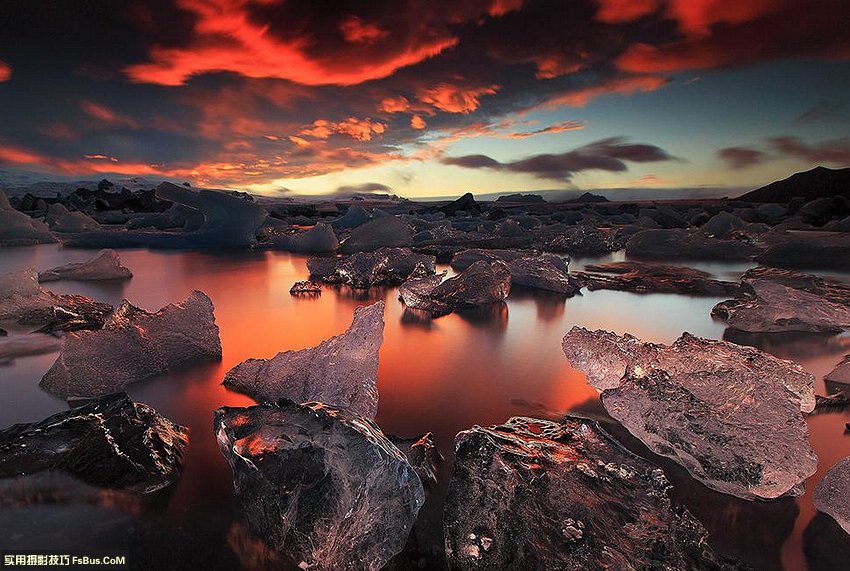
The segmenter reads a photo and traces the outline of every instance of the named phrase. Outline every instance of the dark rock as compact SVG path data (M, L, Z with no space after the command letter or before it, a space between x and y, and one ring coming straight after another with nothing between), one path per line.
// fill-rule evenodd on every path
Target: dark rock
M850 534L850 457L845 457L834 465L824 476L815 489L814 498L815 507L821 512L831 516L842 528L846 533Z
M527 203L535 203L538 204L547 202L541 195L533 194L512 193L510 194L499 196L495 202Z
M758 252L758 248L754 245L745 241L717 239L679 229L650 229L635 234L629 238L626 244L626 252L629 257L656 259L695 259L718 260L750 260Z
M644 343L630 335L622 336L603 331L591 332L575 326L564 338L563 348L569 362L587 375L588 382L602 392L602 403L608 413L657 454L668 457L685 467L693 477L715 490L749 500L778 498L784 495L801 495L806 479L816 471L817 459L808 442L808 431L800 411L811 412L815 406L813 377L796 364L779 359L752 348L699 338L685 334L671 346Z
M841 270L850 267L850 235L844 234L835 234L824 232L810 232L781 235L772 239L766 250L758 255L755 260L761 264L775 267L786 268L817 269L834 269Z
M290 290L290 294L294 295L305 294L311 295L316 294L321 294L322 290L319 283L307 280L308 281L299 281L294 283Z
M438 473L440 464L444 461L444 457L439 451L434 440L432 433L429 432L413 438L404 438L392 435L387 435L388 439L404 454L410 464L416 472L425 487L430 488L438 484Z
M408 246L412 243L413 231L406 222L394 216L387 216L374 219L355 228L347 239L341 245L339 251L343 253L352 253L362 251L372 251L384 247L403 247Z
M302 405L283 400L276 405L261 405L244 408L224 407L214 412L214 428L221 451L231 465L235 490L250 528L298 567L316 569L379 569L404 548L414 521L424 501L424 491L418 476L405 457L384 435L372 421L349 411L317 403Z
M188 430L172 422L147 405L133 402L126 394L120 393L95 399L73 409L56 414L36 423L15 425L0 432L0 477L6 478L14 476L32 474L46 470L56 470L65 472L86 483L102 487L127 488L143 493L153 492L174 483L178 479L184 447L188 444Z
M814 333L839 333L846 327L850 327L850 287L838 282L823 279L813 275L772 268L759 267L747 271L742 278L740 287L735 298L718 303L712 310L712 314L726 321L731 328L752 333L772 333L792 331Z
M815 410L827 408L829 409L842 408L850 406L850 398L847 397L843 391L826 396L816 395L816 401Z
M552 238L545 246L546 251L567 253L578 256L595 256L607 254L617 249L608 233L587 223L578 226L567 228L563 233Z
M583 194L576 198L564 201L564 203L599 203L610 202L606 197L588 192L583 193Z
M477 213L481 213L481 207L475 200L471 193L465 193L464 195L452 202L435 210L442 212L447 216L455 216L458 212Z
M736 292L739 284L714 279L706 272L687 267L646 263L633 261L627 261L598 265L587 265L584 272L575 272L574 276L591 290L607 289L640 293L667 293L708 296L728 295Z
M41 388L62 398L99 396L121 390L128 384L201 362L219 360L221 356L221 345L212 302L206 295L193 290L184 302L167 306L152 314L125 301L109 318L101 330L70 333L62 338L60 353L57 359L41 380Z
M463 309L468 309L503 302L510 292L511 282L510 272L507 265L502 261L490 262L481 260L475 263L459 274L444 281L445 273L427 277L410 279L399 287L399 298L410 308L423 310L435 316L439 316Z
M668 496L669 485L661 470L625 450L593 421L569 416L559 423L516 416L503 425L484 428L477 426L456 435L456 459L446 502L444 531L450 569L722 569L722 564L712 555L703 526L684 509L673 505Z
M384 301L379 301L373 305L356 308L351 326L343 333L324 341L315 347L299 350L282 352L270 359L249 359L232 368L224 377L224 385L231 389L247 394L258 401L273 402L283 397L299 402L318 401L348 409L367 418L374 418L378 408L377 375L379 350L383 341L383 322Z

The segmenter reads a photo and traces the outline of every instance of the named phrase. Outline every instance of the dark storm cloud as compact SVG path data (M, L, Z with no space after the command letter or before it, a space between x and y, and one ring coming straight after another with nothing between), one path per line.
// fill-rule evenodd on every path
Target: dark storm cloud
M401 149L412 148L426 156L439 156L438 145L467 136L493 135L512 114L540 108L579 107L607 93L626 94L664 89L670 71L709 67L724 67L797 56L848 59L850 43L843 25L850 1L816 2L808 0L691 2L684 0L440 0L425 3L415 0L321 3L310 0L43 0L5 0L0 25L0 159L4 166L69 172L112 172L186 177L195 182L232 185L314 175L412 158ZM559 159L507 162L538 176L560 176L573 171L559 167ZM513 130L519 139L559 131L544 127ZM595 159L604 169L616 169L629 158L607 156ZM798 156L822 154L795 149Z
M825 163L833 165L844 166L850 165L850 138L844 138L812 144L807 143L795 136L771 137L770 142L775 151L784 155L813 163Z
M627 162L647 163L674 160L665 150L653 145L628 143L622 138L609 138L592 143L567 152L556 154L542 154L515 161L500 162L485 155L470 155L458 157L447 157L442 160L443 164L475 169L484 168L509 172L530 174L538 178L557 180L570 180L574 174L589 170L600 170L612 172L623 172L628 170Z
M754 166L763 163L767 158L766 153L757 149L742 147L727 147L717 151L718 157L724 160L731 168L738 169L742 169Z
M365 183L352 185L345 185L337 187L334 193L338 195L367 194L382 193L390 193L394 190L385 184L374 182L369 182Z

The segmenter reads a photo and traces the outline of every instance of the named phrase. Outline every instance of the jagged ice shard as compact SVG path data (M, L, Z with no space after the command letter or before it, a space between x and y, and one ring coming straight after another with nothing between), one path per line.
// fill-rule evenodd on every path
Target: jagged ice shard
M58 359L42 378L40 385L44 390L63 398L99 396L120 390L128 384L196 363L221 359L221 345L212 302L203 292L193 290L184 302L167 306L154 313L135 307L125 300L100 330L67 334L63 339Z
M842 528L846 533L850 534L850 457L845 457L837 462L824 476L815 489L814 498L815 507L820 511L832 517Z
M816 471L817 459L809 443L807 427L801 413L814 409L813 378L797 364L776 358L753 348L698 338L686 333L670 346L642 342L636 337L574 327L563 339L563 350L571 365L585 373L589 383L601 392L602 403L608 413L657 454L668 457L685 467L691 475L712 489L750 500L802 494L805 480Z
M404 456L372 421L353 412L318 403L298 404L282 399L277 405L266 404L244 408L224 407L214 412L214 428L220 449L231 465L235 490L251 529L302 568L329 570L378 570L404 548L410 531L424 500L424 490L419 478Z
M133 274L129 269L123 266L117 253L111 249L103 249L94 257L84 262L67 264L38 273L38 282L45 282L56 281L65 279L70 280L89 281L123 279L131 278Z
M375 304L356 308L351 326L343 333L324 341L315 347L299 350L282 352L270 359L249 359L236 366L225 375L224 384L228 387L247 394L259 402L274 402L282 397L298 402L317 401L347 409L370 419L376 416L378 404L377 380L378 354L383 341L384 319L384 301L379 301Z

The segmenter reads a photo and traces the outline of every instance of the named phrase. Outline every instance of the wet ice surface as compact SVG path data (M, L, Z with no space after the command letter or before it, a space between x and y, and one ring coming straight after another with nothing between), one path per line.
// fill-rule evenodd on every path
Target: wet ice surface
M122 263L133 270L134 279L122 282L56 282L48 285L57 293L82 294L117 306L125 296L139 306L153 309L184 300L193 289L203 290L213 300L223 348L222 361L127 386L132 397L191 430L181 479L168 493L139 505L103 497L100 492L85 501L56 498L45 504L11 505L18 492L0 492L0 544L14 540L24 546L52 544L68 530L75 535L69 544L128 549L143 568L254 568L281 565L249 535L234 496L229 466L218 450L212 428L212 411L223 405L248 406L254 401L220 385L227 370L249 358L270 358L281 351L308 348L348 329L355 307L382 299L386 302L384 339L378 372L379 408L376 421L385 433L412 438L430 430L446 460L440 467L440 482L431 493L411 534L418 554L428 561L442 545L442 505L453 463L453 441L457 432L479 425L501 424L516 414L557 420L567 410L599 418L605 428L643 455L646 450L606 416L595 390L567 363L560 348L561 337L574 325L637 335L644 340L670 344L685 330L705 338L722 339L725 325L709 317L712 306L730 296L697 298L600 290L571 298L515 288L504 306L445 316L433 321L407 320L394 287L361 292L327 285L321 297L292 297L288 290L294 282L307 279L306 257L274 252L218 255L189 252L155 252L121 249ZM830 467L850 453L850 436L844 436L844 423L850 422L850 409L807 416L811 443L820 460L818 472L808 480L805 496L771 502L750 502L707 490L673 462L654 457L674 486L671 494L705 525L714 551L742 559L761 569L832 569L850 549L850 540L833 519L815 511L812 500L815 485ZM14 365L0 368L0 426L37 421L67 408L64 402L38 389L38 382L57 357L52 353L15 359ZM816 392L826 394L823 378L850 352L849 337L796 336L767 337L751 336L739 340L800 363L816 377ZM6 249L0 257L0 274L34 266L38 271L91 258L97 252L46 246ZM733 281L748 267L743 264L687 264ZM623 258L609 257L574 261L569 268L579 272L587 262L606 263ZM92 530L79 531L79 521L91 522Z

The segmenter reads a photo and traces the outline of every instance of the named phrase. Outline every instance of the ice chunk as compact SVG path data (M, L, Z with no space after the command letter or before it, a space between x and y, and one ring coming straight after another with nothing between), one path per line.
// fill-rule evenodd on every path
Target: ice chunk
M133 402L126 394L119 393L92 400L76 408L56 414L36 423L15 425L0 432L0 478L37 473L46 470L59 470L92 485L114 488L127 488L143 493L153 492L174 483L178 479L184 447L188 444L188 430L172 422L147 405Z
M850 534L850 455L838 461L824 476L817 486L814 493L814 504L817 509L833 518L842 528L846 533Z
M491 250L476 248L460 251L452 257L450 265L453 270L457 272L461 272L465 270L474 263L481 260L490 261L500 260L508 263L512 261L526 257L531 257L535 253L518 250L503 250L497 249Z
M56 241L49 229L42 221L32 219L27 215L12 208L5 194L0 190L0 247L33 245L43 243L48 243Z
M80 263L72 263L41 272L38 276L38 282L56 281L64 279L73 280L103 280L126 279L131 278L133 274L129 269L121 265L120 257L113 249L103 249L93 259Z
M125 231L105 230L83 233L65 240L65 244L86 247L106 246L111 247L200 248L231 247L251 246L256 242L256 234L267 216L266 209L241 195L220 191L204 189L197 191L163 181L156 189L157 196L181 205L187 214L186 227L195 229L180 231L131 230ZM188 221L202 219L203 223L197 228Z
M628 291L638 293L676 293L690 295L709 296L728 295L734 293L738 287L737 283L713 279L709 273L683 266L655 264L631 261L606 264L590 265L585 266L585 272L575 272L575 277L586 285L590 291L602 289Z
M473 264L463 272L451 278L441 281L445 274L410 279L399 288L399 298L410 308L423 310L435 316L445 315L454 311L497 303L504 301L509 294L511 286L511 276L507 265L502 261L489 262L482 260Z
M436 261L434 256L415 253L406 248L380 248L371 252L359 252L345 258L311 258L307 263L311 276L327 283L338 283L351 286L356 289L366 289L376 286L394 286L399 285L412 276L420 276L434 273Z
M807 427L800 412L814 410L814 379L797 364L776 358L753 348L698 338L686 333L670 346L644 343L630 335L621 336L605 331L591 332L575 326L563 339L563 350L571 365L585 373L589 383L602 392L602 402L608 413L657 454L669 457L685 467L691 475L713 489L750 500L802 494L804 481L817 469L817 459L809 444Z
M282 397L298 402L318 401L344 408L370 419L376 416L378 405L377 379L378 353L383 341L384 319L384 301L379 301L373 305L357 307L352 323L348 330L311 348L282 352L270 359L248 359L230 370L224 377L224 386L247 394L259 402L274 402Z
M285 235L278 235L269 242L272 247L293 252L309 253L332 252L336 251L339 247L339 243L333 229L328 225L322 222L318 222L312 229L291 236Z
M519 258L508 262L512 285L545 290L571 296L579 292L581 287L580 283L569 275L565 261L561 258L552 254L544 254L540 256Z
M731 328L742 331L761 333L770 333L794 331L817 333L839 333L845 328L850 328L850 287L839 282L823 279L816 276L787 270L759 267L747 271L742 278L741 285L735 298L718 303L712 310L712 314L725 320Z
M383 247L400 247L409 246L412 242L413 231L406 222L395 216L387 216L374 219L354 229L351 234L341 245L340 251L344 253L352 253L360 251L371 251Z
M850 355L847 355L833 370L824 376L824 380L828 382L846 384L850 385Z
M33 268L0 276L0 322L10 322L18 325L39 328L42 332L69 331L84 329L98 329L103 326L106 316L114 309L111 305L97 302L87 297L76 295L59 295L44 289L38 284L37 275Z
M429 432L412 438L404 438L392 435L387 435L388 439L403 453L416 472L424 486L433 488L438 482L438 474L439 466L445 460L435 444L433 434Z
M593 421L569 416L560 423L517 416L502 425L487 428L476 426L458 434L455 441L456 457L446 502L444 524L446 553L450 569L722 569L722 562L710 552L705 529L688 511L672 505L667 493L670 486L661 470L621 447Z
M294 283L290 290L290 294L295 295L305 294L310 295L320 295L322 291L320 283L309 281L299 281Z
M334 229L351 229L362 225L369 221L371 218L368 212L358 205L352 205L345 214L334 220L331 224Z
M194 290L183 303L166 306L154 314L136 307L125 300L100 330L68 334L63 338L58 358L42 379L40 385L44 390L63 398L97 396L118 391L130 383L146 379L187 365L221 359L221 345L212 302L206 295Z
M736 240L724 240L707 236L682 229L652 229L639 232L630 237L626 245L626 252L629 257L656 259L694 259L717 260L738 260L749 261L760 250L756 246L748 242Z
M214 427L221 452L232 466L234 487L250 527L280 553L290 557L292 566L314 569L378 570L404 548L414 521L424 501L424 491L418 476L405 457L384 435L372 421L353 412L318 403L300 405L282 399L278 405L267 404L243 408L224 407L215 411Z

